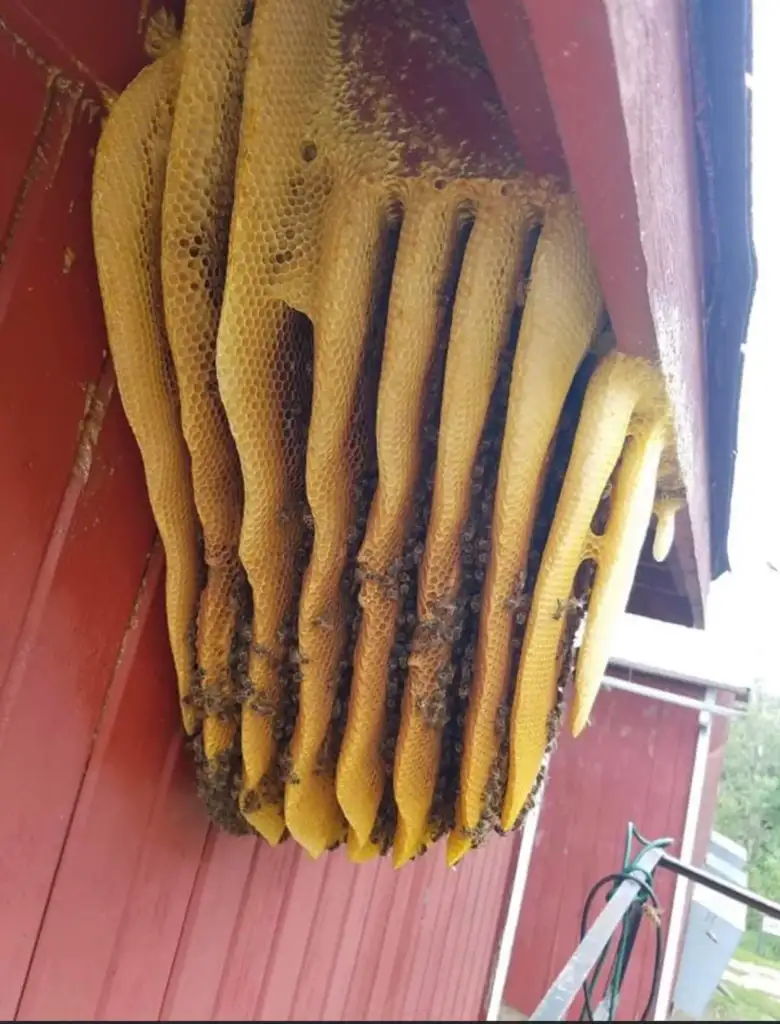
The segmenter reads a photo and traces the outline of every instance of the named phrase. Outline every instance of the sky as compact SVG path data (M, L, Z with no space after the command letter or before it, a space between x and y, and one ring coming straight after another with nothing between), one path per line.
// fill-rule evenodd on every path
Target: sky
M753 0L754 57L751 85L753 102L753 229L758 269L757 287L748 332L739 421L738 449L729 541L731 572L714 583L708 609L708 630L717 646L743 647L745 662L765 685L780 692L780 658L778 654L780 635L780 339L777 331L780 320L780 197L777 192L780 163L780 63L776 44L780 38L780 0Z
M748 83L752 90L753 154L753 230L758 269L757 287L747 337L739 420L738 447L729 539L729 554L732 570L713 584L706 614L707 645L712 656L737 666L743 682L759 681L767 689L780 695L780 187L780 63L777 45L780 35L780 0L753 0L754 69Z

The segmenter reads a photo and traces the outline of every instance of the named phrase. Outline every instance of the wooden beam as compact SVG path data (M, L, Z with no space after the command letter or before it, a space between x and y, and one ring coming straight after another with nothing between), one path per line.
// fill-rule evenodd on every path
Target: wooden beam
M692 609L692 619L700 626L710 578L710 550L705 382L701 297L700 241L684 8L677 0L645 0L641 3L598 0L469 0L469 7L498 88L523 150L528 114L523 114L522 75L517 67L523 55L524 31L530 30L574 190L579 198L604 295L621 350L660 363L672 398L680 464L689 504L679 519L674 566Z

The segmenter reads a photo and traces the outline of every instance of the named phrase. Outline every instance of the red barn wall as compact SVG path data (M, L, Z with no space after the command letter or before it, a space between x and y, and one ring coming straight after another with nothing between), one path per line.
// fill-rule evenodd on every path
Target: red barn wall
M598 697L589 728L576 741L564 734L554 759L540 818L503 1001L526 1015L532 1013L579 943L580 916L589 890L600 878L621 868L627 824L631 820L646 837L674 836L673 854L679 852L688 799L698 727L696 712L616 690L604 690ZM651 977L654 939L648 927L638 941L627 976L620 1005L620 1019L638 1019L647 999ZM657 893L668 918L674 882L672 874L661 871L656 878ZM701 696L701 692L679 688L680 692ZM578 1001L570 1019L576 1019L580 1007Z
M3 155L0 165L0 536L0 1015L1 1019L475 1019L480 1015L517 842L494 841L452 873L437 852L398 874L385 862L354 868L339 852L314 863L291 844L274 851L252 840L227 838L210 829L197 799L181 735L163 614L162 563L146 498L141 466L118 400L104 333L89 228L91 166L99 128L98 85L120 88L138 66L147 0L0 0L0 90L3 96Z

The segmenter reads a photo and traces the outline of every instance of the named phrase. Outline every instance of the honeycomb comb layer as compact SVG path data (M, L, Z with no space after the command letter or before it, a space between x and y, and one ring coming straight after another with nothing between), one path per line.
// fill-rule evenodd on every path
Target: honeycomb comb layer
M95 252L110 349L122 403L141 452L151 505L166 555L166 613L185 727L191 735L197 719L190 699L195 672L192 636L197 605L200 573L197 526L188 453L182 433L179 406L179 392L165 328L160 274L161 212L166 163L181 68L181 56L178 46L141 72L114 104L97 148L93 184L92 217Z
M432 506L422 565L418 602L419 623L413 643L394 768L394 789L400 819L393 856L398 866L414 855L423 841L438 768L441 726L425 714L425 704L437 690L447 686L456 600L459 587L460 542L469 507L471 477L480 437L498 372L499 354L506 344L522 257L525 222L521 199L513 205L488 196L477 207L474 226L469 239L457 291L447 355Z
M337 798L361 846L369 843L383 793L386 771L380 751L385 729L388 668L396 635L402 555L413 516L414 491L420 472L420 449L425 395L440 329L440 298L454 254L459 200L449 190L442 195L425 182L418 182L405 196L404 217L394 271L384 346L376 422L378 482L359 559L363 580L360 592L362 619L356 647L348 721L338 763Z
M548 210L532 265L530 283L519 336L501 456L492 528L490 557L483 595L475 674L466 727L458 816L459 829L473 832L479 825L489 773L498 751L496 716L508 689L511 655L511 636L517 612L523 602L529 547L545 474L544 469L569 387L592 339L601 305L584 233L575 204L570 197L560 197Z
M575 732L586 723L608 652L610 633L625 604L650 517L657 515L655 554L667 554L681 497L663 386L655 367L606 350L598 335L601 300L576 202L550 181L524 174L503 128L500 145L445 136L434 112L405 111L400 77L382 103L381 69L366 66L367 52L394 18L408 29L418 11L405 0L375 8L382 27L362 38L353 17L355 0L266 0L261 4L189 0L181 42L161 38L160 58L129 87L112 112L97 156L94 203L96 254L120 392L143 456L153 510L166 548L168 617L186 728L193 733L201 790L216 823L234 832L249 827L274 845L288 835L315 857L343 842L356 863L391 851L398 867L446 839L450 864L495 831L518 827L536 795L560 724L563 695L573 680ZM452 41L453 83L474 54L465 37ZM430 2L425 25L442 15Z
M167 161L162 216L162 278L166 325L179 385L182 427L189 450L195 502L202 531L206 577L199 604L197 642L205 759L213 760L230 746L235 730L236 684L229 657L236 629L240 569L238 551L242 498L242 481L235 449L217 387L215 362L217 333L224 278L241 108L240 100L245 60L244 0L189 0L180 45L181 75Z
M606 612L599 626L599 642L608 636L624 606L629 592L623 593L621 576L609 567L615 557L612 547L622 531L612 534L609 526L616 511L613 505L603 538L593 537L590 527L603 493L623 451L635 410L658 399L657 373L646 362L615 354L606 357L589 382L572 453L533 596L511 717L509 775L502 816L502 827L507 830L513 827L536 779L547 744L547 722L554 705L561 660L566 611L579 565L588 558L607 563L606 583L599 584L598 568L595 587L599 589L598 601ZM645 525L646 530L652 506L651 501ZM637 549L633 571L638 560Z

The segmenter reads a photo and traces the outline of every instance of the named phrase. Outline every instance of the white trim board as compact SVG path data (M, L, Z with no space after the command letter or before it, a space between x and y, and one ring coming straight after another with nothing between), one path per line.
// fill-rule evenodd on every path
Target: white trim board
M751 681L745 669L743 653L732 637L724 640L713 633L626 614L613 635L610 665L703 687L747 694L751 688Z

